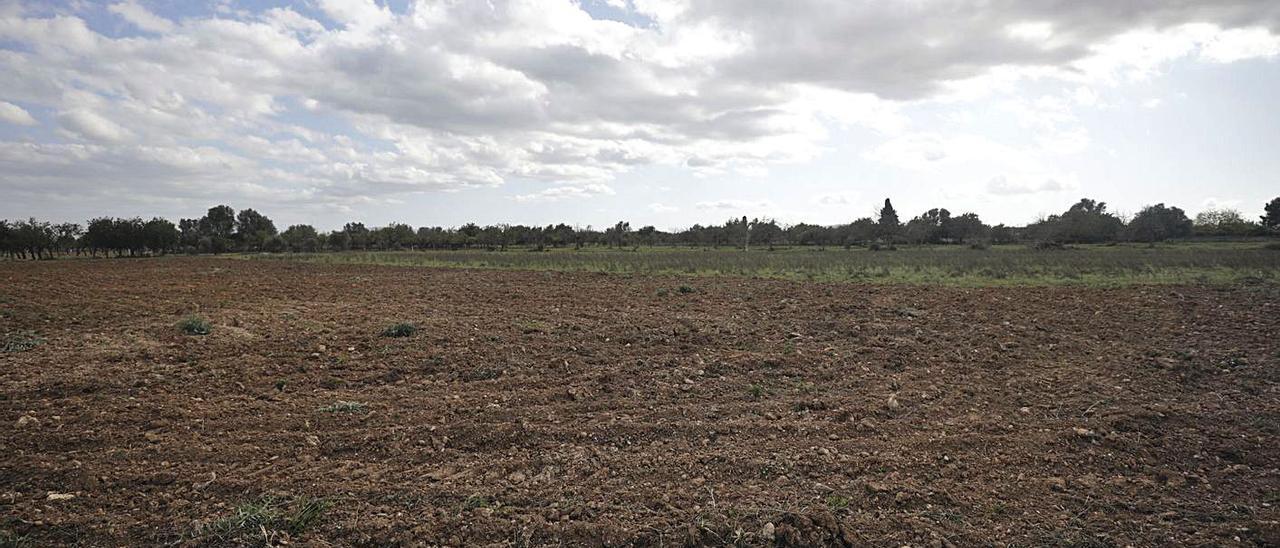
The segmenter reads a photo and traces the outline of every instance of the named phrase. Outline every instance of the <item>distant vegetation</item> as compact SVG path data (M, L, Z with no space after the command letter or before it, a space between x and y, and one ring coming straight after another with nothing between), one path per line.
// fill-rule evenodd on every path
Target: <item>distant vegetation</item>
M648 275L737 276L822 281L851 281L869 283L913 283L972 286L1077 284L1105 286L1170 283L1280 283L1280 253L1259 242L1210 242L1147 244L1073 244L1045 250L1025 245L998 245L982 249L951 245L914 246L893 252L876 252L861 248L851 250L808 247L779 248L774 252L742 252L729 249L658 247L636 251L611 249L555 250L543 253L433 250L274 254L256 256L264 260L285 259L328 264L365 264L548 271L566 271ZM678 293L692 293L694 288L680 286Z
M1159 204L1146 207L1127 220L1109 211L1105 203L1084 198L1064 212L1024 226L986 225L975 213L954 214L943 208L930 209L904 223L887 198L876 219L866 217L844 225L781 224L769 219L736 218L719 225L697 225L670 233L648 225L634 230L625 220L603 230L558 224L543 227L501 224L481 227L473 222L456 228L410 226L398 223L371 229L358 222L347 223L342 229L322 234L310 225L293 225L279 233L271 219L250 208L238 212L223 204L212 208L200 219L182 219L176 224L161 218L94 218L83 227L75 223L54 224L33 219L12 222L0 220L0 251L12 258L31 259L52 258L58 255L129 256L176 253L372 251L403 250L504 250L515 247L540 251L553 248L728 247L743 249L799 246L816 248L865 246L874 250L894 250L898 244L968 245L979 248L994 244L1027 243L1050 249L1065 244L1121 242L1154 242L1195 237L1218 238L1280 236L1280 196L1268 203L1259 222L1247 220L1236 210L1224 209L1204 211L1191 220L1182 209Z

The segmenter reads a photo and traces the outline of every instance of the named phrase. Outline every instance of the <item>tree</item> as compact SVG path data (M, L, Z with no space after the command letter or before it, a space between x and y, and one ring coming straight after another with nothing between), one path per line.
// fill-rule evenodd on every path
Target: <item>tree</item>
M355 222L350 222L345 224L342 232L346 235L348 244L344 249L360 249L364 250L368 248L370 241L370 233L363 223Z
M234 234L236 221L235 212L231 207L224 205L219 205L209 209L206 214L199 222L199 226L201 234L207 236L212 236L230 239Z
M182 246L193 249L198 245L201 236L200 231L200 221L197 219L180 219L178 226L180 236L179 240Z
M879 212L879 218L877 224L877 232L876 236L882 239L891 240L898 236L901 230L902 226L897 213L891 203L890 199L886 198L883 206Z
M19 256L28 256L33 260L46 258L46 252L51 257L51 252L55 245L57 237L55 229L49 222L37 221L34 217L26 221L18 221L12 226L10 236Z
M654 226L644 226L636 232L640 242L644 245L652 247L656 242L656 234L658 232Z
M1264 206L1265 215L1260 218L1263 226L1273 231L1280 230L1280 197L1276 197Z
M280 236L286 248L290 251L299 252L299 251L314 252L319 248L319 235L314 227L303 224L289 226Z
M83 233L81 226L76 223L62 223L54 226L54 230L56 234L55 248L60 252L66 253L74 247L78 256L80 252L78 245L79 238Z
M198 225L200 238L197 244L204 251L218 253L225 251L229 248L235 232L235 225L236 221L235 212L230 206L220 205L209 209L204 217L199 220Z
M1190 236L1192 229L1192 222L1179 207L1167 207L1162 203L1145 207L1132 219L1126 228L1125 232L1128 239L1136 241L1154 242L1172 238L1181 238Z
M164 253L175 247L180 240L180 233L175 225L166 219L155 217L142 226L142 235L146 248L155 253Z
M985 237L989 232L989 227L982 222L976 213L965 213L958 216L952 217L944 221L942 226L944 238L961 244L966 241Z
M1260 231L1260 225L1248 221L1236 210L1228 208L1204 210L1197 215L1193 225L1194 231L1197 235L1208 236L1246 236Z
M750 236L749 240L757 243L766 245L769 250L773 250L773 244L784 234L781 228L773 219L756 219L751 223Z
M906 224L904 231L905 237L910 241L917 243L940 243L945 236L944 227L950 223L950 213L947 209L934 208L914 218Z
M612 227L606 230L606 235L608 242L612 245L620 248L625 246L628 239L631 229L629 222L620 221Z
M236 237L247 250L259 250L269 241L271 237L276 235L277 231L272 221L264 215L252 209L244 209L236 215L235 220Z
M1042 241L1052 241L1068 243L1095 243L1115 240L1124 224L1121 219L1107 211L1106 203L1084 198L1072 206L1061 215L1055 215L1027 226L1034 237Z

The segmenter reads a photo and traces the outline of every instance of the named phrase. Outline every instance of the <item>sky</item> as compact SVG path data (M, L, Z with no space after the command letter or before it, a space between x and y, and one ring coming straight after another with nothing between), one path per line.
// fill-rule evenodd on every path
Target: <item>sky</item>
M978 214L989 223L1023 224L1063 210L1085 196L1127 215L1159 201L1194 213L1228 206L1255 218L1280 189L1280 3L1273 0L979 0L802 0L746 2L739 0L106 0L0 1L0 217L79 221L98 216L197 217L215 203L259 210L282 227L300 222L331 230L349 221L439 226L481 223L611 225L619 219L669 230L746 215L784 222L844 223L872 214L890 197L904 220L933 207Z

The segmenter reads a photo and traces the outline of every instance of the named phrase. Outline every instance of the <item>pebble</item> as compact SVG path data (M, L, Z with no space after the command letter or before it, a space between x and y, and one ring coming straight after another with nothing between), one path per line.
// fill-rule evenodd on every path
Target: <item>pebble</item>
M63 493L59 493L51 492L47 495L46 499L50 501L59 501L70 500L75 498L75 494Z
M17 421L17 427L21 427L32 426L32 427L39 426L39 420L35 418L28 415L22 415Z
M768 522L764 524L761 530L760 535L763 540L770 542L774 540L775 536L775 526L772 522Z

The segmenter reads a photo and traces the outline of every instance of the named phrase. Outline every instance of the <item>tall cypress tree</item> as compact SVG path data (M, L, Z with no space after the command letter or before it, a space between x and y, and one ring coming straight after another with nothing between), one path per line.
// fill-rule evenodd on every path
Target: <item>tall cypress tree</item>
M880 238L891 239L899 234L901 228L901 224L895 209L892 205L890 199L886 198L883 208L879 211L879 219L877 225Z

